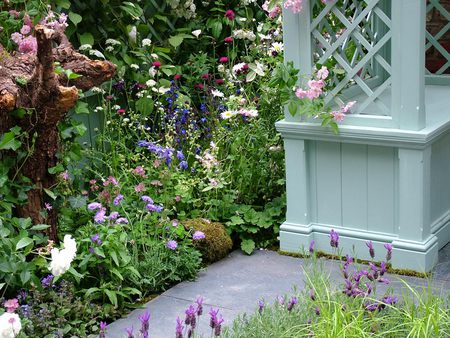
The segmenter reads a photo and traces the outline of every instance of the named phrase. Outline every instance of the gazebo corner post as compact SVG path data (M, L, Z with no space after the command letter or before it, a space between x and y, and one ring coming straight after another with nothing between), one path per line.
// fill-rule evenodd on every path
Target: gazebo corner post
M392 65L392 93L391 112L395 125L400 129L417 131L425 128L426 124L425 97L425 39L426 17L426 2L422 0L397 0L392 2L392 49L391 61Z

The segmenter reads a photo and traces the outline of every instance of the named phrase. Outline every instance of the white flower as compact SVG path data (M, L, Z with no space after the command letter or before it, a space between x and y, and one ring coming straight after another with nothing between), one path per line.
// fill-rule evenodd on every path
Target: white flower
M225 66L221 64L222 65L218 65L218 72L223 73L225 70Z
M218 90L212 90L211 93L214 97L224 97L224 93Z
M135 43L136 42L137 30L135 26L133 26L129 32L128 35L131 41Z
M246 65L246 63L242 62L243 63L239 63L235 65L234 65L232 69L234 73L238 73L239 71L243 70L243 69Z
M234 111L226 110L228 111L225 111L220 114L222 119L229 119L236 115L238 113Z
M63 244L64 242L64 249L62 250L67 250L68 256L72 258L71 259L72 261L75 257L77 249L76 246L76 242L71 236L71 235L66 234L64 237Z
M84 51L92 49L92 45L88 44L84 44L80 46L79 49L80 51Z
M104 55L99 51L94 49L90 49L92 50L89 50L89 54L92 55L96 56L96 57L105 59Z
M147 39L143 39L142 41L142 45L143 47L150 46L151 46L152 42L151 39L145 38Z
M111 108L114 110L122 109L121 108L121 106L119 105L115 105Z
M136 70L140 69L139 68L139 65L135 64L131 64L130 67Z
M152 53L151 56L153 59L158 59L159 57L156 53Z
M102 88L98 87L94 87L90 89L93 91L91 92L98 93L105 93L105 92Z
M278 54L282 52L284 48L284 47L283 43L279 42L274 42L270 48L269 49L269 50L277 53Z
M64 240L64 249L60 250L57 248L53 248L51 251L51 258L52 260L50 264L49 269L54 276L58 276L66 272L70 267L71 263L75 257L76 253L76 244L75 240L71 238L71 235L65 235Z
M148 87L154 87L156 85L156 81L155 81L152 79L151 79L147 81L146 84Z
M234 38L239 39L244 39L245 37L245 31L241 29L233 31L233 34Z
M197 30L195 30L190 33L195 36L197 38L198 38L202 31L199 29Z
M170 88L166 87L160 87L158 90L159 93L164 94L169 91L170 91Z
M258 111L255 109L240 109L239 112L242 116L249 117L257 117L258 115Z
M113 52L114 51L114 47L112 46L108 46L104 49L108 52Z
M121 45L121 42L117 40L113 39L107 39L106 42L107 45L111 45L113 46L117 45Z
M17 336L21 330L22 328L20 317L15 313L11 313L5 312L7 313L3 313L0 317L0 338L13 338Z
M245 38L251 41L254 41L256 39L256 35L252 32L254 31L247 31L245 34Z
M157 71L155 68L156 67L151 67L149 70L149 74L152 78L156 75Z

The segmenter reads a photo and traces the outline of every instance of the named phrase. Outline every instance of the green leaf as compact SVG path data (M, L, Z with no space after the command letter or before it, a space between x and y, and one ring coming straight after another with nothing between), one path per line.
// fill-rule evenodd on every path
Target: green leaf
M298 106L296 105L294 101L291 101L288 106L288 109L291 115L294 116L296 115Z
M68 16L69 16L70 21L76 26L82 21L82 16L78 14L73 12L69 12Z
M44 230L50 227L50 225L44 224L37 224L33 226L29 229L32 230L39 231Z
M5 283L0 283L0 290L7 284Z
M105 258L105 255L103 251L100 247L95 247L94 250L95 254L96 254L101 257L104 258Z
M107 289L104 290L104 291L108 297L112 305L113 304L116 308L118 305L117 296L115 292Z
M230 218L230 222L234 225L244 224L244 220L241 217L237 216L233 216Z
M87 201L87 197L79 195L80 196L73 196L69 197L68 201L69 201L71 208L75 209L79 209L84 207L85 206L86 206Z
M242 251L249 255L254 251L255 247L255 242L251 239L246 239L241 242L241 247Z
M50 190L45 188L43 189L44 191L51 199L56 200L57 196Z
M110 269L111 272L115 275L122 281L124 280L122 279L124 279L122 275L118 270L113 268L114 269Z
M87 44L92 46L93 44L94 46L94 38L92 34L88 32L87 32L83 34L79 34L78 37L81 46L82 45Z
M16 134L13 131L3 134L0 140L0 150L11 150L16 151L21 146L21 142L19 141L15 138Z
M177 36L173 36L168 39L169 43L175 48L177 48L183 42L184 38L184 36L182 35L175 35Z
M111 251L110 254L111 257L114 262L117 266L121 266L120 265L117 255L115 251Z
M29 270L23 270L22 272L21 270L20 277L22 284L26 284L30 279L31 278L31 274Z
M23 237L17 242L16 246L16 250L18 250L27 246L33 243L33 240L31 238L27 237Z
M71 5L70 1L68 0L56 0L56 5L66 9L69 9Z
M70 267L68 271L74 276L78 283L83 277L83 275L78 272L72 267Z
M64 171L64 167L63 167L62 163L59 163L59 164L55 166L48 169L48 172L51 174L56 174Z
M120 8L135 19L135 20L139 19L140 16L143 15L143 11L141 7L135 3L129 2L123 2L123 4Z
M145 97L143 97L138 100L137 100L135 104L136 110L145 116L147 116L151 114L153 110L154 106L154 104L153 100Z
M90 295L99 291L100 289L96 287L91 287L93 288L89 288L85 293L85 297L89 297Z

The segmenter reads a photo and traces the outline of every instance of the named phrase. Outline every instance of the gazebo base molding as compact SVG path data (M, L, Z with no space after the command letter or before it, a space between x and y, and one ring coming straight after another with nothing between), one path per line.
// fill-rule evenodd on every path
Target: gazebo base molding
M392 268L415 270L419 272L428 272L437 264L438 250L450 242L450 122L442 120L419 131L342 125L338 136L323 128L317 123L283 120L276 124L284 139L286 156L287 206L286 222L280 228L280 247L282 251L299 252L302 247L307 250L310 243L314 239L316 250L332 254L329 235L332 228L340 234L339 247L343 249L343 254L353 254L364 260L370 260L366 242L371 240L374 245L377 261L384 261L386 252L384 244L390 242L393 246Z

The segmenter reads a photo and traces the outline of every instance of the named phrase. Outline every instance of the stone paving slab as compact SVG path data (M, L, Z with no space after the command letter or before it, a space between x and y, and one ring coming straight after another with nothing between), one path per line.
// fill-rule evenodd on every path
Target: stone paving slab
M210 266L200 273L197 281L180 283L146 304L144 308L135 310L125 317L109 325L107 338L119 338L126 337L125 329L134 326L136 333L140 326L138 316L147 310L151 312L150 327L150 337L155 338L167 338L175 336L175 328L177 315L184 320L184 310L200 296L204 297L204 318L200 321L199 332L209 337L210 331L207 313L211 307L218 308L225 319L224 325L229 325L240 314L253 312L257 307L258 300L262 298L271 302L279 295L290 294L294 285L300 290L304 287L302 267L303 259L280 255L276 252L260 250L249 256L243 254L239 251L234 251L226 258ZM437 290L450 291L450 243L440 253L440 260L433 277L433 285ZM331 279L341 283L342 279L338 263L323 259L323 270L331 275ZM428 280L419 278L401 277L416 286L427 286ZM404 286L394 275L390 286L398 291ZM379 285L382 289L388 287Z

